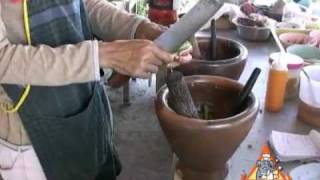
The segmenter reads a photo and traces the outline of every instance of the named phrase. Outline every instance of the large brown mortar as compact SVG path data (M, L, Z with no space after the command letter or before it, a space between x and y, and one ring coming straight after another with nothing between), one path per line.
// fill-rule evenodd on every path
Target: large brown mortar
M214 75L226 77L231 78L237 80L242 73L246 63L248 56L248 51L246 47L239 42L230 39L219 37L217 39L217 59L212 61L209 57L209 51L210 53L209 46L210 38L200 37L202 38L198 38L198 43L201 53L201 59L194 58L191 62L179 66L175 69L182 72L185 76L196 75Z
M198 178L201 174L205 177L212 176L212 180L221 179L225 171L226 163L249 132L257 115L259 104L257 98L251 94L245 108L241 113L230 117L230 111L235 104L235 100L243 86L237 82L230 79L214 76L190 76L185 78L190 90L196 105L204 103L213 103L215 118L220 118L213 120L205 120L189 118L178 115L169 107L168 102L170 99L168 96L168 88L162 87L159 91L155 102L157 115L162 128L171 147L178 157L181 164L195 172L185 171L185 174L197 174ZM193 180L190 176L188 179Z

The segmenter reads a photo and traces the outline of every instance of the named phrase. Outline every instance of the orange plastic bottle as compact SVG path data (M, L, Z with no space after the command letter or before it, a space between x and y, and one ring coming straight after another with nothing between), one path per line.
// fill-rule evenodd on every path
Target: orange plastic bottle
M283 105L286 91L286 87L288 79L288 70L286 62L279 60L282 58L280 58L276 61L274 61L270 67L266 94L265 107L267 111L274 112L278 112L282 110Z

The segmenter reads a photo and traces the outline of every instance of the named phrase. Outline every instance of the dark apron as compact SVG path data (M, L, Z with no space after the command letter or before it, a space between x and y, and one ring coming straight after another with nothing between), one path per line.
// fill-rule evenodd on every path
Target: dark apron
M76 84L65 86L56 87L32 86L31 91L26 101L18 112L27 131L48 180L92 180L97 179L114 180L119 173L121 168L114 147L113 140L112 114L109 102L106 96L102 85L98 82L89 82L91 83ZM64 44L80 42L87 39L92 39L83 2L80 0L29 0L28 3L29 16L31 27L32 44L47 44L53 47ZM23 87L16 85L3 85L7 93L14 102L17 102L20 97ZM49 14L57 17L48 17Z

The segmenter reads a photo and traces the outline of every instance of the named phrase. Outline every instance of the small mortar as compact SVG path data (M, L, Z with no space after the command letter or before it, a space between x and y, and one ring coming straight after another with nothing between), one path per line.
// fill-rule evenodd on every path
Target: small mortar
M181 71L185 76L196 75L213 75L226 77L231 78L235 80L239 79L239 78L243 71L248 56L248 52L247 48L240 43L236 41L220 37L217 38L217 59L212 61L209 57L210 38L200 37L202 38L198 38L198 43L202 57L199 59L194 58L191 62L179 66L175 70Z
M180 169L184 175L184 180L197 180L201 179L210 180L221 180L226 174L226 163L249 132L256 118L259 108L258 99L252 94L248 97L247 104L241 112L235 115L231 114L238 96L243 86L239 83L230 79L214 76L190 76L185 78L196 106L200 105L204 103L209 103L213 104L212 110L215 120L206 120L183 117L177 114L169 107L168 102L170 99L166 85L160 89L155 102L157 115L161 126L173 151L175 152L179 159L179 163Z

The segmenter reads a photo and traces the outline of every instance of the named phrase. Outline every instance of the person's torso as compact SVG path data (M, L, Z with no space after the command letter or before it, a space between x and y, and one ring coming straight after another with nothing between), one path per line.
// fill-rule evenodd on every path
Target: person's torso
M7 34L7 38L11 44L26 44L23 16L22 5L22 0L0 0L1 6L1 17L4 23ZM18 113L9 114L1 110L0 111L0 138L5 140L11 143L19 145L23 145L30 144L30 141L24 128L23 127L21 120ZM12 102L4 90L2 86L0 86L0 103L8 103L12 104Z
M22 107L18 111L21 118L16 114L16 119L19 125L10 127L8 129L19 128L22 133L22 122L27 131L46 175L48 179L57 179L66 180L75 179L82 180L93 179L102 168L107 177L114 178L119 172L119 166L112 141L113 133L111 107L100 82L88 82L58 86L31 86L31 90L27 98ZM65 44L73 44L88 40L92 40L92 35L88 21L85 6L83 0L29 0L28 5L31 40L31 45L37 45L46 44L53 48ZM6 24L5 27L8 33L12 33L9 40L11 44L26 44L23 37L24 33L23 19L21 1L3 5L1 15L6 23L12 18L21 19L16 21L19 27L15 24ZM15 102L19 101L20 95L24 88L20 85L8 85L3 85L5 90L10 97ZM12 16L3 10L7 5L16 10L16 16ZM13 121L5 117L0 117L0 121L9 122ZM22 31L10 32L11 29L22 28ZM11 116L15 114L3 114ZM16 37L20 35L20 39ZM24 138L20 136L20 140Z

